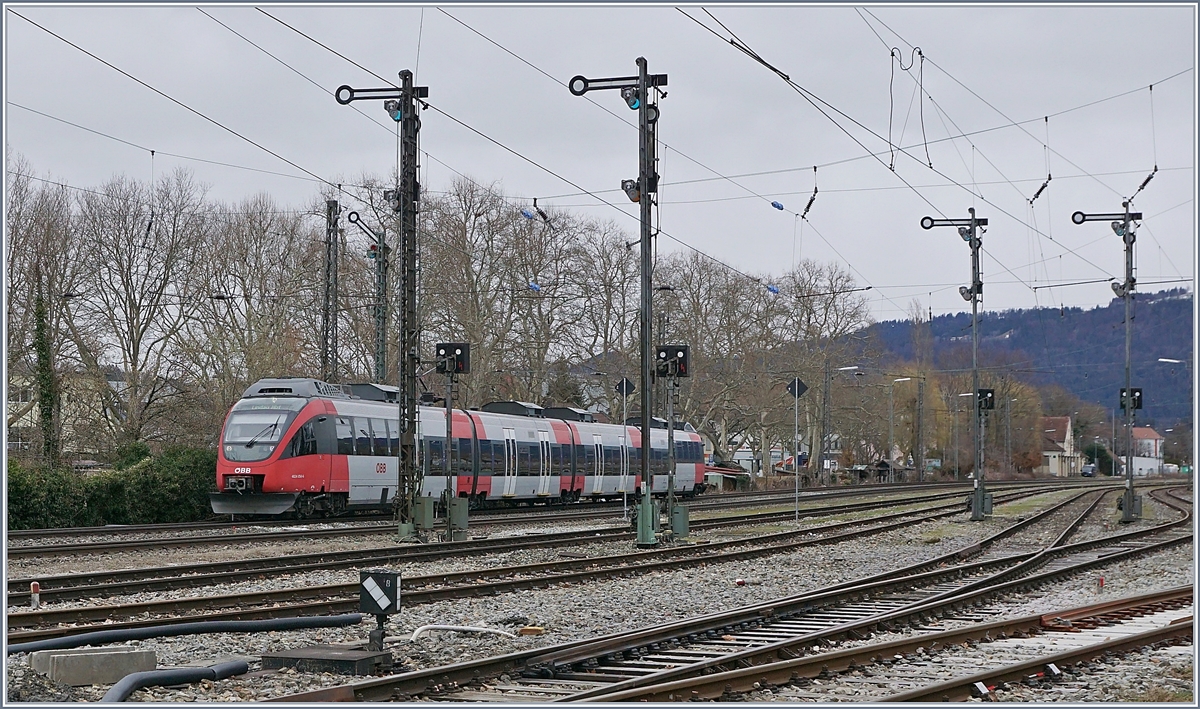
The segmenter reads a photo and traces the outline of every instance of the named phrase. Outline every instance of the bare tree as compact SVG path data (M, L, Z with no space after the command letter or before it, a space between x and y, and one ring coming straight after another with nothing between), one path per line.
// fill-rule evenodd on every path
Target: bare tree
M198 260L197 245L204 242L205 215L204 190L182 169L164 177L153 188L124 177L114 177L97 192L83 194L77 224L80 241L79 257L91 265L82 284L82 294L72 309L73 339L98 401L97 411L116 446L161 435L154 425L169 397L180 392L175 382L181 372L173 366L172 345L198 295L193 266Z

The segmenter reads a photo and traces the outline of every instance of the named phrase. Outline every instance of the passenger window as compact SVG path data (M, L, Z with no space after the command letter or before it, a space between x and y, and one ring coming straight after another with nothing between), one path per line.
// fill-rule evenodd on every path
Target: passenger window
M335 424L337 443L337 453L340 455L354 455L354 437L352 423L352 419L348 417L337 417Z
M387 423L389 434L389 438L388 455L393 456L398 456L400 447L399 424L399 420L388 419Z
M482 438L479 442L480 452L480 474L483 475L491 474L493 470L492 453L492 443L488 440Z
M468 475L473 474L472 447L472 439L468 438L457 438L454 462L454 469L457 474L462 475Z
M355 447L355 455L372 455L372 449L371 437L369 425L369 419L365 417L353 417L354 427L354 435L356 440Z
M384 419L372 418L370 421L372 429L373 439L373 453L377 456L388 456L388 442L386 424Z
M429 454L427 457L428 463L427 474L437 476L444 474L444 439L427 439L428 449Z

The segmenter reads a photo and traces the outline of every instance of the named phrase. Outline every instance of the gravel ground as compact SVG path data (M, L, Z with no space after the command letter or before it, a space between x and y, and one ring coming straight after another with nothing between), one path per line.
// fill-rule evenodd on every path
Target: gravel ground
M1011 684L997 692L997 699L1010 702L1083 701L1191 701L1192 674L1194 649L1191 645L1143 651L1088 664L1084 673L1050 691ZM1149 556L1139 561L1137 567L1125 568L1116 564L1069 578L1030 594L1006 597L975 610L992 614L993 621L1051 612L1194 583L1193 548L1186 546ZM814 702L818 700L791 695L785 687L746 694L746 701ZM896 633L878 633L866 640L846 642L833 649L846 648L893 641L910 635L913 631L906 629ZM969 626L969 621L944 620L924 627L945 630ZM1163 681L1165 676L1186 684L1187 690L1182 685ZM806 692L819 692L819 686L805 687ZM1105 578L1103 587L1098 583L1101 576Z
M233 526L202 529L161 530L139 531L138 526L130 526L128 531L92 535L82 534L71 536L56 536L48 538L29 537L9 538L7 546L13 548L46 544L64 545L90 543L105 541L131 541L154 540L203 536L217 537L235 534L253 534L296 531L315 531L359 527L368 528L387 525L387 522L365 522L346 519L348 520L311 523L298 522L294 525L264 525L251 522L239 523Z
M318 551L367 551L395 545L394 537L384 534L371 534L360 537L346 537L315 540L303 539L274 542L250 542L207 547L182 547L96 553L44 558L8 559L8 578L32 578L66 574L253 559L311 553ZM613 529L612 519L594 522L568 522L545 524L535 529L540 533ZM485 535L491 538L526 535L534 530L509 526L480 526L471 528L472 535Z
M358 583L358 569L336 570L272 575L266 578L231 583L205 589L192 588L70 601L42 602L41 609L46 610L197 597L204 595L229 594L335 584ZM627 541L589 544L583 543L567 547L539 548L422 562L393 564L388 567L401 572L402 578L412 575L429 575L562 560L567 558L563 553L593 557L621 554L631 550ZM796 525L787 523L766 525L734 527L696 531L688 540L698 543L728 541L771 532L797 529ZM807 528L828 523L834 519L864 518L878 513L862 512L833 518L801 519L799 528ZM592 531L612 528L577 524L572 527L564 525L549 531ZM504 528L504 532L519 535L529 531ZM477 534L488 531L481 528Z
M646 603L653 598L653 623L719 611L827 586L937 556L962 547L1011 524L998 505L997 517L982 523L967 523L965 515L836 545L810 548L761 560L707 564L700 561L690 569L499 595L491 598L454 600L406 609L389 622L389 639L399 667L412 670L553 644L647 625ZM211 664L233 657L247 657L254 672L262 652L300 647L315 643L362 643L369 627L356 627L248 635L235 634L154 639L133 644L157 651L159 665ZM1098 594L1114 597L1190 582L1194 575L1191 546L1146 558L1138 567L1104 569L1105 589L1099 592L1095 573L1055 585L1056 592L1025 602L1015 615L1077 605ZM349 678L332 675L266 672L180 689L153 688L135 693L131 701L243 701L277 696L348 682ZM108 687L59 688L29 669L26 655L10 657L6 666L10 701L86 701L98 699ZM499 555L414 565L406 572L424 574L557 557L556 550L532 550ZM493 635L435 633L411 642L408 637L416 627L432 623L481 626L512 630L529 624L545 627L545 634L512 639ZM300 575L288 579L287 586L356 581L356 574L335 572L325 575ZM572 547L572 552L603 554L628 550L628 544ZM708 538L718 539L754 531L778 531L759 528L715 531ZM247 588L265 589L274 580L247 584ZM1042 534L1051 540L1058 532L1051 528ZM224 594L238 589L231 586L219 589ZM739 577L747 582L743 587L733 584Z

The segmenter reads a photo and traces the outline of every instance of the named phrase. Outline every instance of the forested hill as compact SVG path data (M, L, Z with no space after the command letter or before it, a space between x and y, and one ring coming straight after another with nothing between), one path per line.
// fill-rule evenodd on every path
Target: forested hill
M1083 399L1111 408L1118 406L1119 387L1124 386L1124 301L1115 298L1106 306L1086 310L1078 308L1039 308L980 313L980 363L1009 363L1024 371L1020 376L1035 385L1057 384ZM1193 295L1181 288L1137 295L1134 302L1133 333L1133 386L1142 388L1145 408L1138 416L1140 422L1165 428L1181 420L1191 420L1192 400L1190 365L1193 361ZM935 364L940 368L970 365L970 312L934 317L931 323ZM899 359L912 360L914 353L911 321L885 321L866 328L886 350ZM1183 360L1185 364L1160 363L1159 358Z

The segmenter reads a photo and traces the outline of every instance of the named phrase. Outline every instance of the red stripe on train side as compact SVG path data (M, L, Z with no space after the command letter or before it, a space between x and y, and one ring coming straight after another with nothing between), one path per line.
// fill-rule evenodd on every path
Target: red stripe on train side
M474 479L474 494L478 495L485 494L490 497L492 490L492 478L491 474L481 470L479 475ZM478 440L488 440L487 432L480 416L474 412L470 412L469 415L475 426L475 434Z

